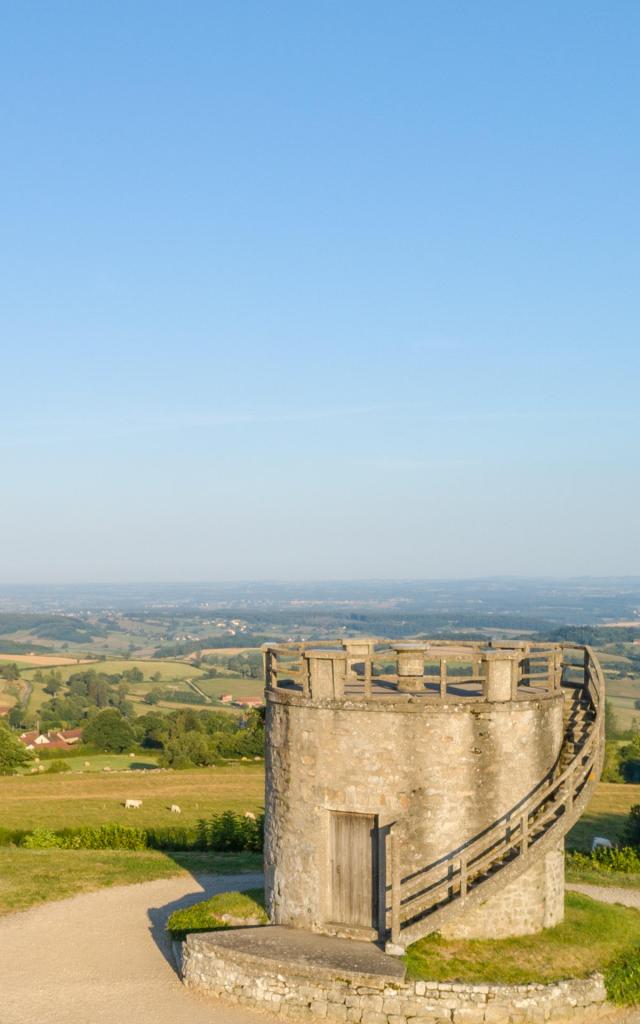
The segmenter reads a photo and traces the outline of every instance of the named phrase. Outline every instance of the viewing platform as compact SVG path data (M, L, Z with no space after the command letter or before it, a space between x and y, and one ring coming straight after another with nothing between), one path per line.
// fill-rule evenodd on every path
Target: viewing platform
M370 638L346 640L320 646L309 643L268 644L264 646L266 692L318 700L353 702L413 700L437 703L462 701L495 702L529 700L558 694L562 686L571 685L572 672L578 685L582 677L585 657L581 649L566 649L558 645L512 642L479 643L413 642L389 644Z

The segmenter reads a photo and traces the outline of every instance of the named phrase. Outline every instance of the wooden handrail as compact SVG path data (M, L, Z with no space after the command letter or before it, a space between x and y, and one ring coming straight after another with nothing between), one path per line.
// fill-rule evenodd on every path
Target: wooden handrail
M601 669L590 647L584 647L582 667L563 661L561 667L554 661L554 673L568 667L583 668L582 692L587 701L590 714L585 720L586 734L578 749L564 769L550 773L527 799L518 804L482 833L451 853L434 865L427 866L405 878L398 878L395 865L390 887L392 908L399 907L400 925L392 929L392 942L402 944L404 930L412 925L411 941L415 941L415 919L421 916L426 918L453 901L467 899L473 891L482 889L483 876L491 868L493 874L508 863L513 877L513 862L519 860L521 872L529 866L530 854L540 839L551 834L564 834L573 822L573 814L577 800L585 795L585 787L593 780L603 741L604 715L604 681ZM557 764L559 765L570 739L566 734ZM399 846L392 827L391 834L395 851ZM433 929L427 922L423 934ZM572 645L566 645L571 650L579 649Z

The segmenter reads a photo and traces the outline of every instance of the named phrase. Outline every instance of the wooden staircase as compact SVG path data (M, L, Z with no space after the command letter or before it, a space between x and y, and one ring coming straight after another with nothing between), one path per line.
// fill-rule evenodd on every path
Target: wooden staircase
M601 772L604 749L604 680L600 666L591 648L562 645L561 684L565 699L563 743L554 769L538 783L534 791L481 833L460 846L446 857L407 876L402 876L399 838L391 831L391 880L387 888L386 922L388 939L385 951L398 955L411 943L441 928L446 921L460 912L461 908L485 899L521 875L563 838L583 812Z

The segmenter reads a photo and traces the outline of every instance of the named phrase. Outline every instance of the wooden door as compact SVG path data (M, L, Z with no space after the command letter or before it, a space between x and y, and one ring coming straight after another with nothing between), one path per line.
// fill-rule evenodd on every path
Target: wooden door
M374 816L351 813L333 812L331 816L330 848L331 862L331 920L336 923L369 928L374 927L376 922L377 858L376 854L377 842L376 820Z

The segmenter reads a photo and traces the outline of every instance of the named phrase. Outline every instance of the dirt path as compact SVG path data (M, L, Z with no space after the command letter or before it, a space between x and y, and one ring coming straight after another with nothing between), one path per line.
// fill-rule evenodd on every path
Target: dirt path
M187 991L175 974L164 932L164 922L173 910L219 891L260 885L261 876L244 874L239 876L203 876L172 879L105 889L0 918L0 983L2 1024L67 1024L71 1021L111 1024L124 1020L147 1024L265 1024L264 1015L226 1007Z
M611 904L619 904L636 909L640 909L640 889L627 888L598 885L575 883L567 883L566 888L570 891L574 891L591 897L596 900Z

